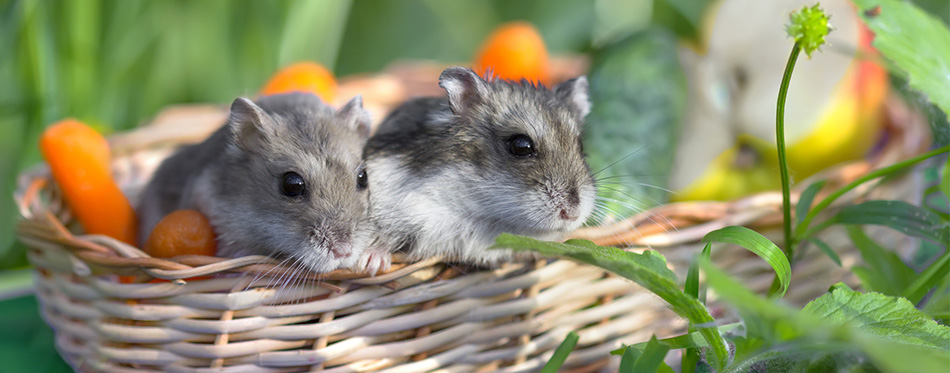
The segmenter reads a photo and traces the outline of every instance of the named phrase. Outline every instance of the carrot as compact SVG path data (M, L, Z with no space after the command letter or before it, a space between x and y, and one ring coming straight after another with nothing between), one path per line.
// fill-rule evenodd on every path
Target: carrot
M337 83L332 73L327 70L324 66L313 62L300 62L286 67L282 69L270 79L261 91L261 95L268 95L295 92L308 92L316 95L326 102L331 102L335 97L337 87Z
M40 139L40 149L50 168L54 179L60 187L66 202L87 233L106 235L132 245L136 243L136 220L133 208L114 181L109 169L110 150L107 141L99 133L75 119L67 119L53 124L44 131Z
M480 74L484 74L489 71L496 77L509 80L516 80L525 79L536 83L549 84L549 63L547 49L539 32L532 24L522 21L516 21L501 25L486 39L477 55L475 62L475 71Z
M181 255L199 255L214 256L216 252L215 234L211 225L207 218L199 212L194 210L176 210L165 216L155 227L149 236L144 246L144 251L154 257L169 258Z

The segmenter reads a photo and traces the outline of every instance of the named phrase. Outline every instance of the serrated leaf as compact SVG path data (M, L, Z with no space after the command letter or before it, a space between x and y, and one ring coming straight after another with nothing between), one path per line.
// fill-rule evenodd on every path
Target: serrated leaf
M845 324L862 332L892 342L939 351L949 355L945 357L950 363L950 328L939 324L917 309L907 299L876 293L860 293L845 287L838 287L805 305L803 313L816 316L825 321L837 324Z
M597 266L633 281L669 303L673 311L695 325L702 325L699 330L711 347L712 353L709 357L720 368L728 364L728 352L723 338L713 325L715 321L704 306L695 298L684 293L678 286L676 276L666 265L666 259L660 254L653 251L647 251L642 254L627 252L616 248L599 246L589 241L581 240L569 240L563 243L540 241L532 238L501 233L496 239L496 243L492 248L505 248L517 251L532 251L547 256L563 257Z
M900 295L916 273L909 267L894 253L882 247L868 237L859 226L848 226L846 229L850 238L859 251L868 267L855 267L851 270L860 278L865 289L891 295Z
M555 351L553 355L541 370L542 373L556 373L564 363L569 355L578 343L579 337L575 332L570 332L565 338Z
M718 230L707 233L701 241L705 243L712 242L730 243L738 245L754 253L766 261L774 270L782 288L781 295L783 297L790 283L791 271L790 265L783 251L779 248L771 241L757 232L745 227L733 226L729 226Z
M810 185L802 192L796 205L796 224L800 224L807 214L813 202L814 198L827 182L825 180L821 180Z
M815 245L818 249L824 253L831 259L840 267L843 266L839 256L837 254L832 248L823 241L817 238L812 238L808 240L808 241Z
M841 209L830 221L834 223L864 225L880 225L889 227L909 236L923 238L941 244L948 242L950 238L950 226L935 213L927 209L912 205L902 201L888 201L876 200L848 206Z
M873 46L878 50L897 67L905 72L911 87L927 95L932 102L950 116L950 75L950 30L939 20L923 11L910 2L891 0L854 0L855 4L861 9L860 14L875 35Z

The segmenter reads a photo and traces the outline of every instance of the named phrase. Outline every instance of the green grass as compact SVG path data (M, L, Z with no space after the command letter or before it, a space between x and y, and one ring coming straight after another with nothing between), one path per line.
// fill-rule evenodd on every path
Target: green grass
M49 2L34 0L0 1L0 113L0 269L26 266L23 247L14 243L13 227L16 216L12 196L16 174L40 161L36 140L45 126L64 117L75 117L106 133L126 130L141 125L167 105L192 102L227 103L240 95L253 95L277 68L299 60L319 61L341 76L355 73L378 71L391 62L406 59L433 59L464 62L470 60L482 39L500 22L525 18L538 26L552 52L578 51L588 46L593 26L593 2L531 0L512 2L502 0L428 1L332 0L292 1L208 0L204 1L84 0Z

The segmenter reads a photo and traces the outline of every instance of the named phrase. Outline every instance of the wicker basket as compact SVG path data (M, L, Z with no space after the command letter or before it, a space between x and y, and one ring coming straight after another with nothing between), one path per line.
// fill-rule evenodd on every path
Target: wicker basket
M260 255L233 259L185 255L171 259L152 258L140 250L104 236L73 234L68 227L73 221L45 167L23 174L15 197L22 215L17 227L18 237L31 248L27 254L37 270L36 288L43 317L55 331L57 350L75 369L85 371L302 371L355 372L384 370L393 372L532 371L541 368L567 333L577 330L581 341L563 367L579 372L611 368L608 352L622 344L644 341L653 333L666 337L685 328L685 322L670 312L662 301L635 285L592 267L565 261L510 264L495 270L460 269L434 259L408 264L396 256L392 271L372 279L344 271L288 279L289 270ZM776 193L765 193L729 203L681 203L662 206L608 226L585 228L574 235L610 245L636 245L660 250L680 275L699 248L697 242L707 231L727 225L748 225L773 235L780 220L781 197ZM168 109L150 125L112 138L115 178L133 200L153 170L175 145L200 140L224 122L224 107L199 106ZM919 153L928 146L925 123L896 99L887 104L888 140L869 160L840 166L819 176L839 186L871 170ZM410 95L429 94L412 87L433 87L441 66L398 67L378 76L352 78L343 82L341 97L359 90L377 118ZM816 297L837 281L855 282L846 272L815 250L808 251L796 265L788 300L799 304ZM716 249L713 261L761 292L771 282L771 269L757 257L736 248ZM879 198L914 199L906 190L919 190L913 174L873 189L864 188L848 194L844 200L867 198L869 191ZM913 246L883 232L874 233L905 253ZM858 259L854 249L838 252L847 267ZM824 238L840 248L850 247L832 230ZM133 283L118 281L119 276L136 276ZM566 63L567 70L582 68L582 63ZM724 313L713 303L713 315Z

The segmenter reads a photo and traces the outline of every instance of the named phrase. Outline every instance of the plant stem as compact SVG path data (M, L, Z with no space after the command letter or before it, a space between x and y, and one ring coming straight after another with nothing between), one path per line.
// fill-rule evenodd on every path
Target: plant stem
M787 92L796 61L801 51L800 45L797 41L793 47L786 66L779 92L777 104L776 125L776 138L779 166L781 175L783 202L783 221L785 244L785 254L790 264L793 258L795 241L793 241L792 230L790 195L790 182L785 147L784 124L784 115Z
M812 220L838 198L862 184L869 181L895 172L923 161L940 154L950 152L950 146L945 146L917 156L871 172L841 188L832 193L821 201L813 208L808 213L802 221L796 228L795 233L796 238L801 239L807 236L805 233Z

